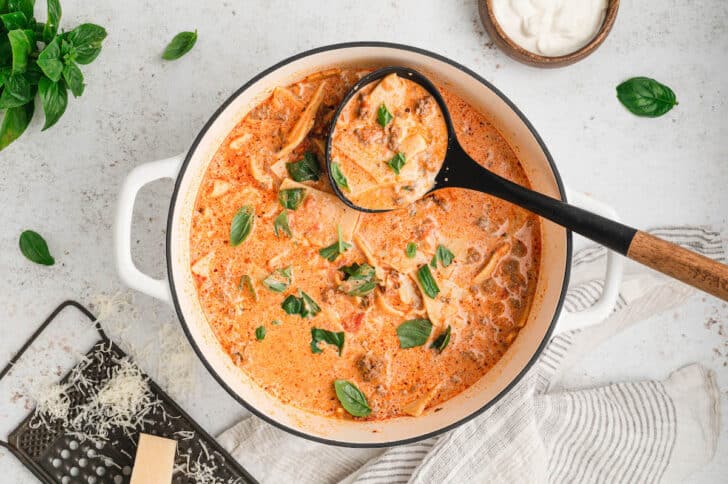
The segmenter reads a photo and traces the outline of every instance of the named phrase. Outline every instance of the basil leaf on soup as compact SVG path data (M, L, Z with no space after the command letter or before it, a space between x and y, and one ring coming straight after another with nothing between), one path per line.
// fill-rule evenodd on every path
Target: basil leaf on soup
M285 234L289 237L292 237L292 235L288 220L287 210L285 208L274 220L274 232L276 237L280 238L281 233Z
M395 155L388 163L389 167L395 172L399 176L401 168L406 164L406 158L404 154L400 152Z
M277 293L283 292L290 286L292 279L291 266L283 269L277 269L263 280L263 284L270 290Z
M437 261L440 261L443 267L448 267L452 262L455 256L451 251L444 246L440 244L437 248L431 262L431 266L436 269L437 265Z
M266 329L264 326L260 326L256 328L255 332L256 340L260 341L264 339L266 335Z
M450 341L451 333L451 326L448 325L447 329L439 335L431 345L430 348L435 349L439 352L441 352L446 348Z
M667 86L653 79L645 77L634 77L620 84L617 88L617 96L619 100L629 111L638 116L647 117L658 117L663 115L672 109L678 103L674 92Z
M49 266L54 265L55 261L49 251L46 241L41 235L34 231L30 230L22 232L19 239L19 247L23 255L29 260L38 264Z
M378 122L382 127L386 127L392 120L393 116L384 103L382 103L378 109L377 114L377 118Z
M423 265L418 269L417 274L418 280L423 291L427 296L433 299L438 295L440 291L428 265Z
M342 406L347 412L356 417L366 417L371 413L371 409L364 394L360 391L356 385L346 380L336 380L334 383L334 387L336 395Z
M253 206L249 205L242 206L235 215L231 224L230 235L230 242L231 246L237 246L243 242L250 234L252 230L254 222L255 212Z
M287 170L292 179L298 182L309 181L315 181L319 180L321 169L317 158L315 154L310 152L306 152L303 159L296 162L286 164Z
M301 307L300 314L302 318L313 318L317 314L321 312L321 308L317 304L310 296L303 291L299 290L299 297L301 301Z
M350 191L350 187L349 187L347 178L346 178L341 170L339 163L334 162L330 164L331 168L331 173L334 180L339 187L343 190Z
M312 353L321 353L323 350L318 345L318 343L322 342L333 345L337 347L339 356L341 356L345 339L345 332L334 332L317 328L312 328L311 333L312 339L310 345Z
M67 88L63 82L54 82L45 77L41 77L39 84L39 92L42 105L45 115L45 123L42 130L46 130L54 125L64 113L66 109L68 100L67 95Z
M300 314L302 306L302 301L297 297L293 295L288 295L284 300L281 306L286 313L290 315Z
M403 322L397 329L397 333L400 343L400 347L404 349L416 347L424 345L430 336L432 329L432 323L427 319L414 319Z
M405 253L407 257L411 259L415 257L416 256L417 248L417 244L413 242L409 242L406 247Z
M337 225L337 242L329 246L323 248L319 250L319 254L328 261L333 262L342 254L347 250L352 247L351 244L344 242L342 238L341 229L340 225Z
M192 49L197 40L197 29L193 32L181 32L177 34L167 46L162 55L163 60L175 60L180 58Z
M290 189L284 189L279 191L278 195L278 199L280 203L283 207L288 209L295 210L299 208L302 203L304 199L306 194L304 188L294 188Z
M242 275L240 281L237 288L242 289L244 286L252 295L254 300L258 302L258 295L256 290L254 286L252 278L248 275Z
M378 282L376 278L376 272L374 267L366 263L362 264L355 263L349 266L344 266L339 269L344 273L344 282L338 286L339 290L350 296L362 297L372 292L376 287Z

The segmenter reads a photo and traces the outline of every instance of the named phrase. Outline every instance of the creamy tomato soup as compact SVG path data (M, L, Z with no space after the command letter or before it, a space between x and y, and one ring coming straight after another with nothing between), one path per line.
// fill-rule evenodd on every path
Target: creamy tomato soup
M437 102L423 87L412 81L390 74L379 81L366 86L346 104L338 120L332 139L331 158L346 183L337 182L348 199L358 206L369 209L389 209L402 207L419 199L432 188L446 154L448 142L447 126Z
M382 419L430 412L480 379L501 358L526 321L535 288L540 259L540 221L523 209L481 193L456 189L443 189L392 212L367 214L348 209L333 193L325 172L324 147L332 117L348 88L369 71L331 68L288 86L275 88L270 96L246 115L226 138L208 167L197 197L191 230L191 266L202 308L217 338L234 363L265 390L283 402L320 415L342 418ZM447 89L441 89L462 146L473 158L491 170L526 187L530 184L512 149L486 117ZM356 174L341 170L353 190ZM413 155L408 161L416 166L427 163Z

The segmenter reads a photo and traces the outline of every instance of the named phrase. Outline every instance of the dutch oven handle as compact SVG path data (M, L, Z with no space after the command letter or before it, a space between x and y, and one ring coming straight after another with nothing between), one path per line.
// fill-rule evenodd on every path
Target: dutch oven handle
M135 200L140 189L147 184L153 181L164 178L176 178L184 155L183 154L170 158L152 162L137 167L131 171L125 180L120 193L114 229L114 246L117 269L120 277L125 284L131 288L171 304L171 295L168 281L164 279L157 280L140 271L133 262L131 251L131 227Z
M611 314L617 302L623 274L624 257L606 248L607 254L603 291L598 300L592 306L577 312L562 311L555 331L558 333L586 327L602 322ZM619 222L616 211L611 207L581 192L571 190L567 188L567 197L570 203L578 207Z

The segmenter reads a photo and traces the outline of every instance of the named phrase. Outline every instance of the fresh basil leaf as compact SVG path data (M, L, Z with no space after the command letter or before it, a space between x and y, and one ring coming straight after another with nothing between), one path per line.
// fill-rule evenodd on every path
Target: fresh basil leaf
M645 77L634 77L620 84L617 88L617 96L620 101L629 111L638 116L647 117L659 117L671 110L674 106L678 104L675 94L669 87L664 85L653 79Z
M277 269L274 271L267 277L263 280L263 284L270 290L277 293L283 292L290 286L292 279L291 266L284 269Z
M106 30L102 27L94 24L86 23L63 35L70 44L70 58L79 64L85 65L91 63L98 56L101 51L103 41L107 35Z
M417 244L413 242L409 242L406 247L405 253L407 257L411 259L415 257L417 252Z
M166 60L175 60L180 58L192 49L197 40L197 29L193 32L182 32L177 34L167 46L162 54L162 58Z
M319 348L318 343L322 342L333 345L337 347L339 356L341 356L345 340L345 332L334 332L317 328L312 328L311 333L312 339L310 345L313 353L321 353L323 350Z
M302 318L312 318L316 315L321 312L321 309L313 299L303 291L299 290L299 297L301 301L301 307L300 314Z
M17 29L8 32L8 40L9 40L12 53L12 71L14 74L23 73L27 68L29 55L31 51L31 39L26 30Z
M294 188L290 189L286 189L280 190L278 194L278 198L280 203L283 207L288 209L295 210L299 208L303 201L306 195L305 189L300 188Z
M452 263L455 256L451 251L444 246L440 244L437 248L432 262L434 263L433 267L436 267L438 259L443 267L448 267Z
M34 4L35 0L9 0L7 4L9 12L18 11L22 12L26 17L26 18L30 19L34 17Z
M301 313L302 304L302 300L293 295L288 295L284 300L281 307L287 314L292 315Z
M395 173L399 176L401 168L406 164L406 158L405 154L400 152L395 155L388 163L390 167Z
M256 328L255 332L256 340L261 341L265 338L266 334L266 329L264 326L260 326Z
M396 329L400 343L400 347L405 349L424 345L432 332L432 323L427 319L413 319L404 322Z
M429 266L423 264L417 272L417 276L423 291L427 296L433 299L438 295L440 291L434 278L430 270Z
M333 262L342 254L347 250L352 247L351 244L344 242L342 238L341 229L340 225L337 225L337 242L327 247L323 248L319 250L319 254L324 258L331 262Z
M14 74L6 77L4 84L4 88L0 97L0 109L5 109L23 106L33 100L33 92L30 83L25 75L21 74Z
M36 232L31 230L27 230L22 232L19 239L19 246L22 253L29 260L38 264L49 266L54 265L55 261L50 253L46 242L42 236Z
M43 38L46 43L52 40L57 33L62 14L62 11L59 0L47 0L47 20L43 29Z
M376 278L376 269L367 263L361 264L355 263L349 266L344 266L339 269L344 273L344 282L338 286L339 290L350 296L362 297L372 292L376 287L378 282Z
M285 208L274 220L274 232L277 238L280 238L280 234L283 233L290 237L292 236L291 230L289 225L288 218L287 210Z
M82 73L78 66L72 61L64 65L62 76L65 82L75 97L80 97L83 93L85 89L84 78Z
M330 164L332 177L338 186L343 190L350 191L347 178L343 174L340 167L339 163L334 162Z
M293 163L287 163L286 166L288 172L292 179L298 182L309 181L316 181L320 179L321 168L315 154L310 152L306 152L303 159Z
M65 112L67 105L67 90L65 86L62 82L54 82L44 76L39 83L39 92L45 116L45 122L43 131L53 126Z
M8 13L0 15L0 19L5 27L6 31L10 31L18 29L24 29L28 27L28 19L23 12L19 11Z
M431 344L430 348L435 349L440 353L446 348L450 341L451 333L451 326L448 325L447 329L437 337L433 343Z
M5 35L0 35L0 66L6 65L10 65L12 61L12 52L9 41Z
M254 225L255 213L254 207L250 205L245 205L238 210L231 223L230 236L230 242L231 246L239 246L250 234Z
M242 275L238 286L240 290L244 287L249 290L253 297L254 301L258 301L258 295L253 282L252 278L248 275Z
M364 394L351 382L344 380L336 380L334 383L334 388L338 399L345 410L353 416L358 417L366 417L371 413L371 409Z
M22 106L6 109L0 129L0 152L24 133L32 118L34 110L34 104L32 101Z
M383 102L378 109L377 114L377 118L378 122L382 127L386 127L390 123L393 118L394 117Z
M61 51L60 44L61 42L60 37L56 37L53 41L46 46L41 52L38 57L37 64L45 75L47 77L54 82L58 82L61 78L63 73L64 67L63 63L60 59Z

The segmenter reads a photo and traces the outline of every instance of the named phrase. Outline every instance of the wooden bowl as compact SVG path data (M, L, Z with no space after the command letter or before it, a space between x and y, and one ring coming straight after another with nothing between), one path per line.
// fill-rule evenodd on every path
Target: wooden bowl
M492 41L509 56L525 64L545 68L554 68L567 66L583 59L596 50L603 42L610 32L615 21L619 7L620 0L609 0L603 23L599 31L591 41L580 49L568 54L554 57L544 56L528 51L511 40L504 31L494 15L492 6L493 0L479 0L478 3L481 20Z

